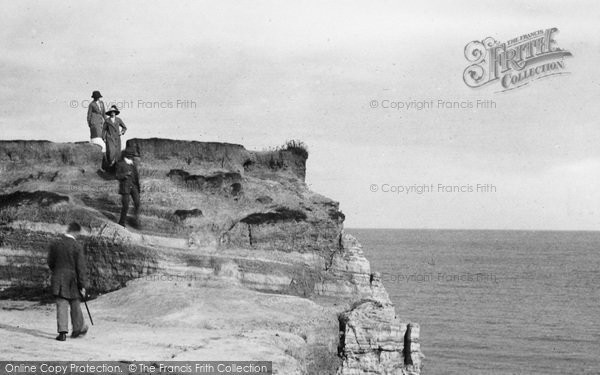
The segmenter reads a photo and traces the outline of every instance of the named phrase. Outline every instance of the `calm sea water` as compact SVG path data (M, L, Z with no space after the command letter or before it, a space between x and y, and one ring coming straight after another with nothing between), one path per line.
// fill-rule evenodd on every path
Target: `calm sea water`
M346 229L360 240L373 271L379 272L401 319L420 323L422 350L426 354L424 374L561 374L600 374L600 232L478 231L448 230L392 230Z

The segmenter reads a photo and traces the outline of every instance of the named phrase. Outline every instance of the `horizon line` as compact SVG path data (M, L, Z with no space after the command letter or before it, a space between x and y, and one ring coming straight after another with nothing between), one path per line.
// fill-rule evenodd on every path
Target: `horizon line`
M389 227L345 227L344 230L402 230L425 231L493 231L501 232L502 231L509 232L507 231L516 232L589 232L593 233L600 232L600 230L582 229L500 229L462 228L411 228Z

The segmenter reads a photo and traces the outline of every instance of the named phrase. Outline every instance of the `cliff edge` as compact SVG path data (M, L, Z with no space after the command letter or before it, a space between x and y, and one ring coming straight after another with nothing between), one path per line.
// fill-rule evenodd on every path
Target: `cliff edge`
M343 231L344 216L337 202L309 190L304 182L307 153L295 147L263 152L248 151L242 145L154 139L132 139L126 143L140 152L138 163L142 187L141 229L123 228L116 223L121 208L116 180L98 171L102 156L98 147L87 143L55 143L44 141L0 141L0 295L3 299L0 328L9 335L11 345L0 344L1 350L15 359L53 358L91 360L190 359L198 358L272 360L276 374L419 374L422 368L418 324L400 321L377 273L373 273L358 241ZM94 330L79 346L43 349L53 326L51 305L16 300L38 300L48 296L49 272L45 263L47 247L69 221L78 221L84 229L80 238L88 258L92 294L97 297L89 303L97 321L107 330Z

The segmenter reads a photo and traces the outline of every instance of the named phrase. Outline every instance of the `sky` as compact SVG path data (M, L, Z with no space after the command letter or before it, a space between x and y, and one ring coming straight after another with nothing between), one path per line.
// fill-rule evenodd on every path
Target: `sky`
M117 103L129 130L124 139L152 137L237 143L260 151L296 138L308 144L307 182L311 189L339 201L348 227L558 230L597 230L600 226L600 106L599 43L600 3L592 1L418 1L208 1L48 2L27 0L3 3L0 66L0 139L46 139L60 143L90 139L85 115L92 90L101 90L105 101ZM556 45L574 55L564 60L567 74L537 80L519 89L501 92L498 83L474 89L463 83L463 72L469 64L463 53L467 43L490 36L502 42L541 29L557 27ZM495 103L492 108L450 108L388 109L390 102L478 102ZM486 191L445 191L446 185L476 190L477 184L494 187ZM416 193L416 186L433 186L430 192Z

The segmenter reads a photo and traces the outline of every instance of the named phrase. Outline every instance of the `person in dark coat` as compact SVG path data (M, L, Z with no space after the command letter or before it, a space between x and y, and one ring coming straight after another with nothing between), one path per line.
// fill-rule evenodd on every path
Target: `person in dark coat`
M74 236L81 231L81 226L74 222L68 225L67 232L63 238L51 243L47 261L52 274L51 283L52 293L56 297L57 315L57 329L59 334L55 340L65 341L68 330L68 314L69 306L72 328L72 338L87 334L88 326L84 323L84 319L80 304L80 299L85 296L88 280L86 258L82 248Z
M99 99L103 97L99 91L93 91L92 95L93 101L89 104L88 109L87 118L87 122L90 129L90 143L98 145L102 148L102 152L105 152L105 143L102 138L102 132L104 124L106 118L105 111L105 107L104 103Z
M122 207L119 222L121 226L125 227L127 216L129 210L130 196L133 200L135 211L135 226L139 228L140 196L140 186L138 169L134 162L134 158L139 156L138 152L132 148L126 148L122 153L122 159L117 163L116 170L116 177L119 181L119 193L122 198Z
M105 160L106 164L103 169L115 171L114 169L121 156L121 135L125 134L127 128L121 119L117 115L121 113L114 104L105 114L109 117L104 121L104 125L102 133L102 137L106 145L106 149Z

